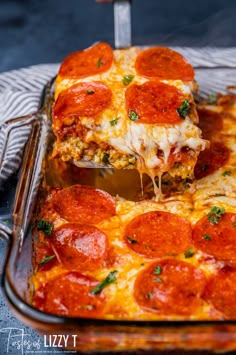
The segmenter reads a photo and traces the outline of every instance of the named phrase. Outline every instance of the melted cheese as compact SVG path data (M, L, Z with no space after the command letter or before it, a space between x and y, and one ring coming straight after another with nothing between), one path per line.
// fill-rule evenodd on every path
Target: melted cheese
M135 59L141 49L135 47L125 50L115 50L113 64L109 70L101 74L91 76L81 79L62 79L59 75L56 82L56 89L55 98L63 91L78 82L103 81L112 91L113 96L111 106L103 111L99 119L94 120L89 117L80 117L80 123L88 130L83 140L68 137L62 141L57 141L54 147L54 155L58 155L65 161L72 161L79 166L81 165L81 160L102 164L103 149L91 152L89 148L95 143L99 146L105 143L112 147L109 153L110 157L110 164L117 168L137 168L141 174L145 173L151 176L152 178L168 171L173 177L178 176L184 178L193 176L193 169L197 159L198 154L207 147L208 142L201 138L201 130L194 124L199 121L195 109L192 109L191 116L187 116L181 123L175 124L162 124L158 125L137 123L130 120L127 114L125 106L125 94L127 86L123 85L122 80L125 75L135 75L131 84L141 84L146 83L147 79L136 74L135 67ZM165 83L175 87L184 94L187 99L191 102L191 107L195 106L191 91L192 83L186 84L179 80L161 80ZM179 162L179 166L174 165L176 157L183 147L192 150L185 162ZM171 151L174 156L174 161L171 166L168 161ZM116 125L111 126L110 121L118 118ZM158 156L158 151L161 151L161 157ZM54 124L54 132L57 128Z
M135 300L133 295L134 283L138 274L155 260L138 254L127 246L124 240L124 230L128 223L135 217L147 212L154 211L162 211L174 213L188 220L193 224L206 214L213 205L215 201L213 200L205 206L198 206L198 210L194 208L193 196L187 192L184 194L170 197L159 203L154 201L148 200L136 202L117 200L116 207L117 215L95 225L107 235L110 247L114 250L115 260L113 265L85 273L102 281L113 270L117 269L117 282L110 285L103 290L104 295L108 301L104 310L104 318L109 319L120 319L159 320L191 319L195 320L204 319L214 319L214 308L202 300L201 307L189 316L181 317L174 315L165 315L146 311L139 306ZM196 249L193 257L185 259L184 254L179 254L175 258L185 261L202 270L207 277L215 273L222 263ZM36 289L42 284L68 271L64 266L60 265L48 271L40 271L35 275L33 281ZM48 219L53 220L55 228L67 222L52 211L50 213L46 205L45 208L45 213ZM228 203L220 203L219 206L224 208L228 211L236 212L236 206ZM236 175L233 182L236 183Z

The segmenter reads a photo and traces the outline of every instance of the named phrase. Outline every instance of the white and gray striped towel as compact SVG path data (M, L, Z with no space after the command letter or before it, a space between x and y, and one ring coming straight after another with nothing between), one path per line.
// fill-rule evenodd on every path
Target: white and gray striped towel
M39 107L39 103L42 91L45 85L52 77L56 75L59 66L55 63L50 65L39 65L0 74L0 127L6 121L12 118L21 116L33 113L37 111ZM5 180L14 172L19 168L21 161L23 149L27 140L29 134L30 128L26 126L11 131L6 152L2 158L3 141L5 136L3 130L0 131L0 157L2 157L0 171L0 187L2 187Z
M34 66L0 74L0 127L8 119L32 113L37 111L43 87L58 72L59 64L47 64ZM236 85L236 48L185 48L175 47L174 49L181 53L193 64L195 68L200 67L196 72L196 78L200 87L200 93L203 95L216 92L223 91L225 85ZM8 147L6 153L2 156L3 141L4 137L3 130L0 130L0 187L5 180L14 172L19 168L22 156L22 152L29 133L29 127L23 127L16 130L11 131ZM210 68L202 70L202 67Z

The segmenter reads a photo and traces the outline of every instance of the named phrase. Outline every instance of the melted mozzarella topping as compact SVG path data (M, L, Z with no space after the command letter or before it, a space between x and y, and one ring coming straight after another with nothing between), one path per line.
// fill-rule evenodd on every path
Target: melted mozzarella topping
M125 106L125 94L127 87L122 82L125 75L135 75L130 85L146 83L147 79L136 74L135 67L135 60L141 49L133 47L127 50L118 50L114 51L114 60L110 69L106 72L81 79L57 79L56 92L56 97L63 90L79 82L102 81L111 89L113 94L111 106L103 111L99 118L95 121L88 117L80 117L80 122L89 130L83 139L87 144L95 142L99 145L102 143L107 143L120 153L134 156L137 160L136 168L142 173L146 173L153 178L169 170L168 161L171 150L173 154L178 154L183 147L187 147L196 152L196 160L198 153L206 148L208 142L201 138L201 131L193 122L198 122L198 117L192 111L191 118L188 115L181 123L175 124L144 124L135 122L129 119ZM190 85L185 84L179 80L163 80L164 83L176 87L194 106L194 102L191 92ZM187 162L185 168L187 172L184 177L191 173L194 165ZM110 122L117 118L117 124L113 125ZM158 156L158 150L161 151L161 156Z

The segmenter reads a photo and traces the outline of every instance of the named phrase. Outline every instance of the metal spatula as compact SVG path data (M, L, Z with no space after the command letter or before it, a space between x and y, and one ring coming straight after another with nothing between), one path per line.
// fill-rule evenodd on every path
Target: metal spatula
M97 0L97 2L102 3L108 3L113 2L114 14L114 40L115 48L119 49L122 48L127 48L131 46L131 0Z

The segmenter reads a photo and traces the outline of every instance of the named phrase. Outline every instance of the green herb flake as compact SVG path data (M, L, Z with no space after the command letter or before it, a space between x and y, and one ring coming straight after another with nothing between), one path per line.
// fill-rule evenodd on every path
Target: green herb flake
M186 258L191 258L194 254L194 250L192 247L190 248L184 252L185 259Z
M134 75L125 75L123 78L122 83L126 86L130 84L134 78Z
M207 215L208 220L210 223L215 225L219 223L220 218L225 214L225 209L223 208L221 208L217 206L213 206L210 211Z
M160 283L164 281L160 278L158 277L157 277L154 278L155 281Z
M129 116L130 120L135 121L139 119L140 118L138 114L133 110L131 109L129 112Z
M203 237L204 240L210 241L211 239L211 238L208 234L204 234Z
M38 264L38 267L40 267L45 264L49 262L51 260L55 258L55 255L50 255L52 256L47 256L41 260Z
M54 227L53 226L50 222L43 220L39 220L37 223L37 229L38 231L42 231L44 234L48 236L51 235L52 232Z
M110 272L107 277L94 288L90 291L90 295L91 294L95 295L99 293L106 287L112 283L113 283L117 280L116 276L117 270L113 270L115 271Z
M110 125L113 126L114 126L119 122L117 121L121 118L119 117L116 118L110 121Z
M126 236L127 241L131 244L138 243L138 240L134 239L130 238L132 237Z
M217 102L217 95L213 94L210 94L207 99L207 104L211 104L210 105L218 103Z
M110 156L109 153L103 153L102 160L103 163L108 164L109 164L109 160Z
M153 293L152 292L148 292L147 294L147 298L152 298L153 297Z
M156 275L160 275L162 272L162 268L158 265L157 264L154 270L154 274Z
M90 95L95 93L95 91L90 89L88 91L87 89L87 94Z
M201 168L202 171L206 171L209 167L209 165L202 165Z
M224 175L224 177L232 174L232 172L230 171L225 171L222 175L223 177Z
M105 64L103 63L101 58L99 58L96 64L96 65L98 68L102 66L101 65Z
M178 109L177 107L177 111L180 117L184 119L185 119L188 114L190 110L190 104L188 100L186 99L185 98L182 102L181 106Z
M232 225L234 227L236 227L236 222L233 222Z

